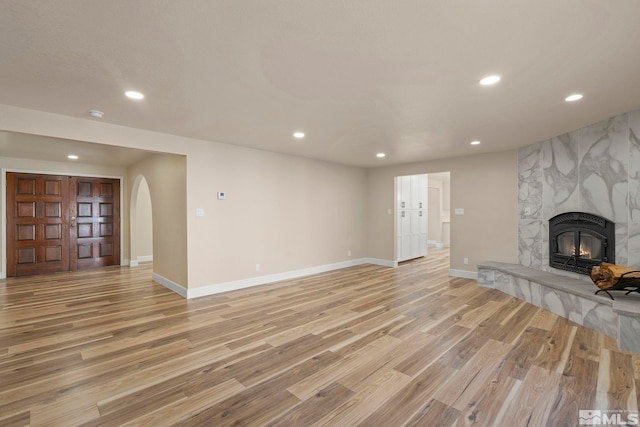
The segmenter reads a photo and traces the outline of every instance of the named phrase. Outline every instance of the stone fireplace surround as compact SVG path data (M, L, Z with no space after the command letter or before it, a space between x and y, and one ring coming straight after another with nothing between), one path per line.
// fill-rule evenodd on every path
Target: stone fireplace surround
M640 110L619 115L572 132L524 147L519 150L518 183L519 193L518 208L519 264L485 262L478 266L478 285L494 288L617 339L620 349L640 353L640 295L616 294L615 302L602 295L593 295L597 288L587 276L555 269L549 266L549 244L548 219L565 212L587 212L607 218L615 223L615 256L617 264L640 267Z
M616 339L621 350L640 353L640 294L632 294L616 293L614 302L607 295L594 295L598 289L593 283L589 284L582 280L563 276L515 264L492 262L486 262L478 265L478 285L493 288L564 317L576 323L594 330Z

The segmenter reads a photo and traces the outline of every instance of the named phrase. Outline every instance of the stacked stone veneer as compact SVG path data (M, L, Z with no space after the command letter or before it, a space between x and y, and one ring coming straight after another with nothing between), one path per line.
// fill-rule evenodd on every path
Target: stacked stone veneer
M596 214L615 222L616 234L616 263L640 267L640 110L619 115L584 128L519 149L519 261L522 266L568 275L549 266L548 220L559 213L577 211ZM585 276L579 277L583 280L589 280Z

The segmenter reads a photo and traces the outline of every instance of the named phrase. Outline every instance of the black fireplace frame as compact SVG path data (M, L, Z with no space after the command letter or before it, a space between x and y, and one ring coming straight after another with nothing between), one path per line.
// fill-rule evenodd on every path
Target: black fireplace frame
M569 212L557 215L549 220L549 266L555 268L575 272L581 274L589 275L593 266L599 265L603 262L615 263L615 223L605 218L592 214L580 212ZM591 259L579 256L579 241L581 231L596 237L601 241L601 259ZM566 232L575 232L575 253L569 256L559 252L558 243L558 236Z

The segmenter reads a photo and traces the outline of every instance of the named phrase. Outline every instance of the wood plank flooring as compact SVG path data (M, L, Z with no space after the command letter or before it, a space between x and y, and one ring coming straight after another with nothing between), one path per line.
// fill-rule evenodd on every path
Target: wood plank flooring
M402 264L396 269L367 265L188 301L151 281L151 267L113 268L0 281L0 426L120 426L125 425L246 426L578 426L579 410L637 411L640 392L640 355L619 351L612 339L495 290L478 287L474 280L448 277L448 250L439 250L428 257Z

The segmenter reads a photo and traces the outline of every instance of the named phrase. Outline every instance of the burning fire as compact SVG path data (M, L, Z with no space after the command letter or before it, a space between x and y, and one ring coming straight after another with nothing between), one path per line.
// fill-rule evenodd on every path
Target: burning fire
M585 258L592 259L592 249L588 246L585 248L582 243L579 248L579 256ZM573 245L570 249L569 253L574 254L575 254L575 245Z
M581 257L592 258L592 252L590 247L586 249L584 248L582 244L581 243L579 250L579 254Z

